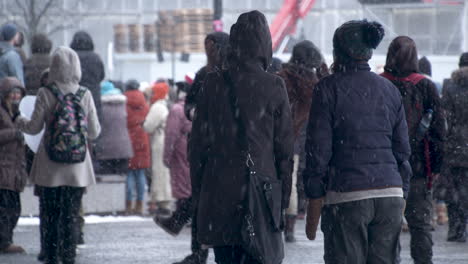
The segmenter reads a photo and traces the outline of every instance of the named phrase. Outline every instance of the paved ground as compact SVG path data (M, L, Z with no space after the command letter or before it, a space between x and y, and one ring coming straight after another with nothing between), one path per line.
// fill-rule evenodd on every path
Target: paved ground
M106 223L96 224L89 224L85 226L85 238L87 243L85 247L80 249L76 264L137 264L144 263L169 264L179 260L189 252L190 230L184 230L182 234L175 238L168 235L154 225L150 218L141 222ZM304 264L323 263L322 257L323 253L323 240L320 233L317 241L309 242L304 235L304 221L299 221L297 234L298 243L286 245L286 258L283 264ZM38 227L33 225L21 225L15 229L15 243L23 245L29 254L24 255L10 256L0 255L0 264L24 264L37 263L36 256L39 251L39 244ZM434 264L468 264L468 244L445 243L446 227L439 227L434 233L435 241L434 251L435 251ZM408 248L409 234L402 234L402 251L402 264L411 264ZM208 263L214 263L212 255L210 251L210 258Z

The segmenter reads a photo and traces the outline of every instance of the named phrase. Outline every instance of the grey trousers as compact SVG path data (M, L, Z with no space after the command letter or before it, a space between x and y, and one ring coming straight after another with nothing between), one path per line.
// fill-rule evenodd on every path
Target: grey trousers
M432 203L432 195L427 188L427 182L425 178L418 177L412 179L406 207L405 214L411 237L410 245L411 249L411 256L413 259L415 264L432 264L432 259L433 253L432 248L433 244L431 231L432 229L431 221L433 208Z
M324 242L325 252L324 259L326 264L395 264L399 258L399 237L401 230L402 218L404 203L403 198L393 197L387 198L375 198L324 206L322 213L321 228L324 234Z

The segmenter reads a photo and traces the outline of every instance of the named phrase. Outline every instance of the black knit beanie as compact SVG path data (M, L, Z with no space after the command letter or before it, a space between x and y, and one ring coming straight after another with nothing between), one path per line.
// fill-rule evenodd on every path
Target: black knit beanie
M468 65L468 52L463 53L460 57L459 64L460 69L462 67L467 67Z
M376 49L382 40L385 34L385 32L381 24L374 22L369 22L366 20L354 20L345 23L335 31L333 39L334 56L345 56L353 60L360 61L368 61L372 57L373 49Z
M322 65L323 61L323 57L319 49L311 41L305 40L300 42L295 45L292 52L292 56L290 62L295 64L302 65L308 68L318 68Z
M432 76L432 67L430 62L427 57L423 56L418 62L419 67L419 71L423 74L425 74L429 76Z
M125 84L125 89L126 91L133 90L138 90L140 85L138 81L134 79L132 79L128 80Z

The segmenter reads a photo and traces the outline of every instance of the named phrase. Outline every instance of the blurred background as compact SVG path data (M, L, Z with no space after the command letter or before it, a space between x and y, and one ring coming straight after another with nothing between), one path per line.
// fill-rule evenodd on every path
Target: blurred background
M194 72L206 63L203 48L204 35L214 30L229 32L231 26L240 14L248 10L257 9L265 14L269 22L276 56L285 60L289 58L288 52L294 43L303 39L311 40L323 50L329 64L332 60L332 37L335 29L345 21L365 18L378 21L386 28L386 37L375 53L371 66L378 72L384 63L386 51L391 40L398 35L408 35L416 41L420 56L428 56L433 64L433 78L438 81L449 76L452 70L456 68L457 58L461 52L468 50L468 23L467 18L468 8L465 0L0 0L0 23L12 21L18 24L25 35L25 50L28 54L28 39L36 32L47 33L54 42L54 47L69 44L75 31L84 30L90 33L94 40L95 50L102 58L106 65L106 78L115 79L123 79L136 78L141 81L151 82L160 77L171 77L180 81L187 72Z

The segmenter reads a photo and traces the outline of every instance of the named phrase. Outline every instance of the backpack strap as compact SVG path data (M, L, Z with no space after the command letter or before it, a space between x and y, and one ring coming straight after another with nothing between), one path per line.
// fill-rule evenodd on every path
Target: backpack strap
M47 85L46 88L48 88L59 100L63 101L64 96L63 95L59 89L53 84L49 84L51 85Z
M87 90L87 89L81 86L80 86L78 90L75 94L76 98L77 96L78 101L82 101L81 100L84 96Z

